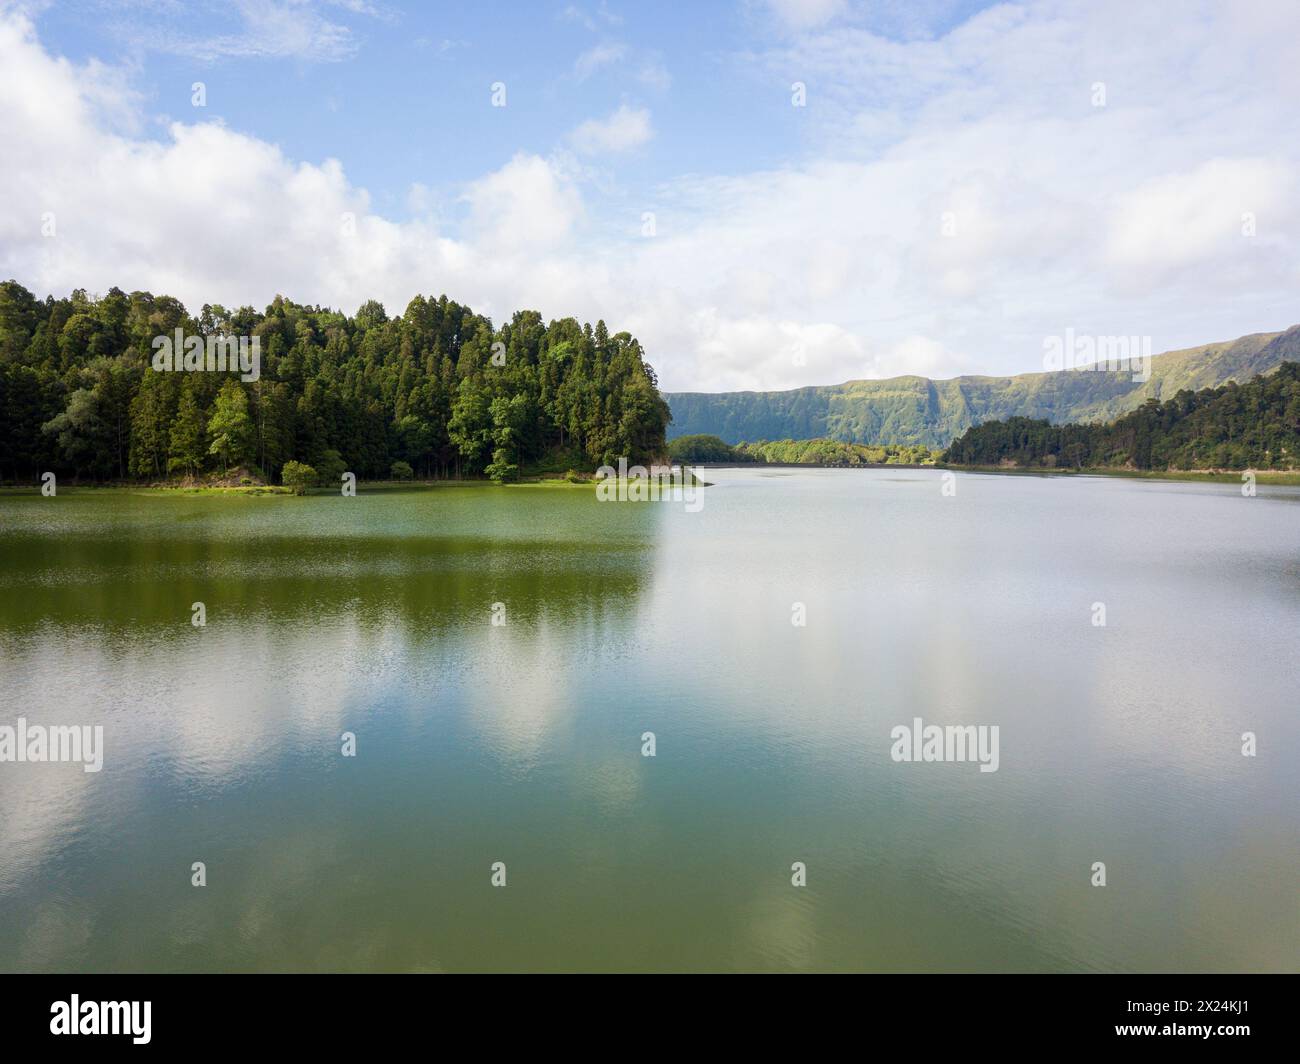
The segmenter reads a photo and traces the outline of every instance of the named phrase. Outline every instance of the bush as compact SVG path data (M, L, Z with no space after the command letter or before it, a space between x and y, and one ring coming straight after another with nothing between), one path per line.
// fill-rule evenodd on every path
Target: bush
M415 474L409 463L401 460L397 460L392 463L390 469L390 474L393 480L411 480Z
M508 460L509 456L507 451L503 448L496 448L493 453L492 462L484 469L490 479L499 484L516 479L518 472L518 466Z
M305 495L307 487L316 482L318 474L312 466L292 460L286 462L282 470L282 481L285 486L292 488L297 495Z

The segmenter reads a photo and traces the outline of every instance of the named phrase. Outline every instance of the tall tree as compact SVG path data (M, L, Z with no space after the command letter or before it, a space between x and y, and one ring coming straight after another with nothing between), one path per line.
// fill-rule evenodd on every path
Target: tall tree
M192 389L187 381L181 392L176 417L170 429L168 469L174 472L181 471L193 476L200 470L208 453L207 448L206 419Z
M212 415L208 423L208 431L210 438L209 453L221 456L224 470L251 460L255 438L255 429L249 413L248 398L240 384L233 380L228 380L222 387L217 397Z

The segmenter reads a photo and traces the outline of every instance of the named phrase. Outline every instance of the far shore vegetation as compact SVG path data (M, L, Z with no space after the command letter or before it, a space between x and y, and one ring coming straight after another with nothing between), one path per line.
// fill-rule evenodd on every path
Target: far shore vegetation
M1106 424L1052 424L1048 421L1023 418L989 421L969 429L946 450L943 461L950 466L1003 470L1104 472L1137 475L1238 474L1242 471L1300 473L1300 362L1284 362L1275 370L1241 384L1232 383L1195 392L1182 390L1166 401L1151 399L1139 408Z
M860 467L880 465L926 465L935 463L938 453L923 445L867 445L828 439L793 440L743 442L735 445L728 444L716 435L696 434L677 437L670 441L668 447L672 461L679 463L724 465L735 464L807 465L829 467Z
M112 289L99 298L77 289L69 298L37 297L13 280L0 283L0 480L31 484L50 471L62 482L202 482L237 468L258 470L257 479L296 490L337 483L346 470L361 480L483 478L505 483L529 475L592 469L623 457L646 466L666 456L665 430L671 414L636 338L569 318L546 322L538 311L520 311L500 325L445 297L416 296L397 317L376 301L367 301L353 315L277 297L263 311L206 304L194 315L173 297ZM178 332L192 338L256 338L261 361L255 375L199 370L159 372L153 359L155 341Z
M1152 398L1141 407L1108 423L1054 424L1046 420L1017 417L988 421L967 430L942 453L919 445L865 445L830 439L767 441L731 445L713 434L682 435L668 442L673 460L699 463L833 466L931 465L977 472L1079 474L1186 480L1239 481L1242 472L1249 471L1268 484L1300 484L1300 363L1284 362L1274 370L1247 381L1198 391L1182 390L1165 402Z
M417 296L394 318L377 301L366 302L354 315L277 298L263 311L206 304L193 316L174 298L139 292L38 299L15 281L0 282L0 483L35 485L54 472L60 488L100 485L191 493L302 494L338 491L345 473L368 487L477 482L590 484L597 469L625 458L630 466L788 465L848 468L936 466L995 472L1066 472L1229 480L1247 469L1275 484L1300 476L1300 363L1288 361L1247 381L1155 398L1109 422L1060 424L1022 417L987 421L966 430L942 451L923 444L856 443L832 438L757 440L732 444L711 433L665 438L672 415L635 337L566 318L545 323L536 311L520 311L500 326L447 298ZM252 380L227 372L157 370L150 354L156 338L177 331L197 337L251 336L258 340L261 366Z

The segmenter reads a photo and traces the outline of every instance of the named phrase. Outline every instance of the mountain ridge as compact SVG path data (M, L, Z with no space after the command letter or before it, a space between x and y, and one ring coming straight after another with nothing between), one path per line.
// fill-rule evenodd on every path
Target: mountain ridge
M667 438L696 434L714 434L729 443L764 440L825 438L860 444L920 444L942 448L972 426L988 420L1021 416L1058 423L1108 421L1142 405L1148 398L1168 399L1181 390L1197 390L1234 381L1239 383L1300 357L1300 324L1279 332L1260 333L1152 355L1150 379L1133 382L1131 373L1080 369L1031 372L1008 376L968 375L939 379L910 375L874 380L854 380L835 385L813 385L781 391L704 392L663 392L673 415Z

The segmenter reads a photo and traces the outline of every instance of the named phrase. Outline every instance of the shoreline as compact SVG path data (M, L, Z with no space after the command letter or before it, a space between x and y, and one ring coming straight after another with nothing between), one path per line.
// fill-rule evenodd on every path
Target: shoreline
M796 470L914 470L953 471L973 474L1051 477L1094 476L1130 479L1240 484L1243 473L1254 472L1257 482L1277 486L1300 486L1300 471L1274 470L1185 470L1166 471L1101 468L1064 469L943 464L879 463L856 465L829 465L802 463L718 463L698 468L722 470L771 469ZM296 496L297 492L282 485L196 486L117 483L60 484L59 493L112 492L165 496ZM556 476L536 476L505 484L496 484L486 479L445 479L401 481L384 480L358 481L358 492L383 492L461 487L508 488L591 488L596 482L590 479L575 481ZM0 496L39 495L40 485L0 484ZM305 497L339 494L335 487L312 487L305 492Z
M952 463L866 463L858 465L838 465L807 463L702 463L700 469L831 469L862 470L931 470L1000 475L1039 476L1099 476L1134 479L1214 482L1240 484L1243 473L1250 472L1255 474L1257 482L1289 486L1300 486L1300 470L1136 470L1113 467L1061 468L977 465L964 465Z
M109 492L164 496L270 496L299 497L339 495L338 487L310 487L301 495L293 489L282 485L194 486L117 483L59 484L58 494L70 493ZM358 494L369 492L435 489L449 487L493 487L504 488L527 487L592 487L594 481L573 482L560 477L538 477L505 484L497 484L487 479L455 479L420 481L357 481ZM0 485L0 497L8 495L40 495L40 485L10 485Z
M715 463L701 462L692 464L692 468L709 469L754 469L773 468L804 469L932 469L941 468L933 463L870 463L848 464L798 463L741 462L723 462Z
M1253 473L1257 482L1287 486L1300 486L1300 470L1141 470L1107 467L1065 468L1011 467L995 466L946 464L934 467L968 473L1043 476L1097 476L1132 479L1223 483L1241 484L1244 473Z

